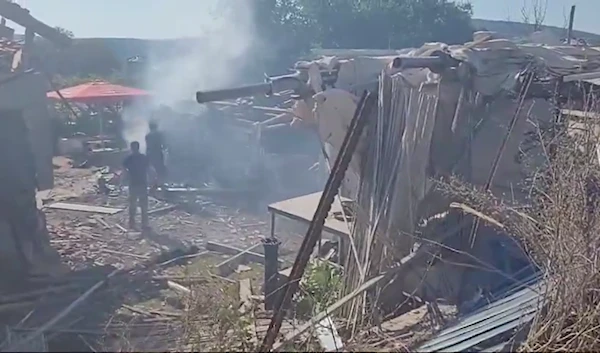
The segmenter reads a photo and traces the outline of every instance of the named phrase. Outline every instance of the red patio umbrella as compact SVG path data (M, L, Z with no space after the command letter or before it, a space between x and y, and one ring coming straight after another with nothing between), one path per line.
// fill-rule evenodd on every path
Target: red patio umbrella
M109 104L116 103L133 98L150 96L149 92L140 89L123 86L101 81L94 81L59 90L60 92L67 101L89 104ZM48 98L57 100L61 99L55 90L47 93Z

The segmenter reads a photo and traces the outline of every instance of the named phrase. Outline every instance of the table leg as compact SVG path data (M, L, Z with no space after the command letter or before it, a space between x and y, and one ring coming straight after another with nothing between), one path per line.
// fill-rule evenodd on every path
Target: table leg
M275 239L275 213L273 212L271 212L271 233L270 235L271 239Z

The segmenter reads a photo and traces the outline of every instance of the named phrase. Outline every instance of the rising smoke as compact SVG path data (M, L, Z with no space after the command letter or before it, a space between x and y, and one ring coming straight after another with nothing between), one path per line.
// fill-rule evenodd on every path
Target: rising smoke
M151 111L161 105L175 107L180 101L195 101L195 92L199 90L221 89L238 84L244 80L246 65L260 41L255 34L254 14L251 1L202 0L205 11L198 14L198 26L201 30L201 35L197 38L180 40L180 47L176 49L177 54L165 60L164 53L154 53L150 55L144 79L145 87L153 93L153 100L149 106L147 102L135 104L125 109L123 115L124 126L123 137L127 142L139 141L144 151L144 137L147 132L149 119L157 119L151 116ZM170 116L160 116L157 121L162 131L176 130L186 130L181 121L175 121ZM202 109L200 105L195 109Z

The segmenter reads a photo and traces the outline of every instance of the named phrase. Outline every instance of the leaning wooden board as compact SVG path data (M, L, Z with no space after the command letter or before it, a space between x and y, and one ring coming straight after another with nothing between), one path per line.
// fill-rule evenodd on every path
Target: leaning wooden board
M89 205L68 203L62 202L58 202L45 206L46 208L55 209L75 211L95 213L106 214L113 215L124 210L121 208L113 208Z

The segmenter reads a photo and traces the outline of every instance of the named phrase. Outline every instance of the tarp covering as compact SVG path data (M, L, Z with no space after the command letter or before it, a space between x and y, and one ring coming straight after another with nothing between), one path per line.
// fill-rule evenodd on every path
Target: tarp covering
M146 97L150 95L150 93L140 89L123 86L101 81L94 81L63 89L59 91L65 99L69 101L88 104L92 103L101 104L107 104L114 103L139 97ZM59 96L55 91L47 92L47 97L51 99L60 100Z

